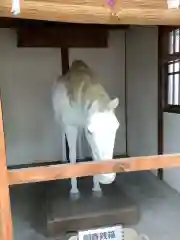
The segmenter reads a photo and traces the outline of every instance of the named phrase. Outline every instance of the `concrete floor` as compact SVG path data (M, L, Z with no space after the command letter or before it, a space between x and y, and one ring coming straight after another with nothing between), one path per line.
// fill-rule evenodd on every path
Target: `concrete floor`
M155 176L148 172L137 172L133 173L120 174L117 179L118 183L126 193L130 197L134 200L139 207L141 217L139 223L135 226L130 226L137 230L138 232L147 234L150 238L150 240L176 240L180 239L180 229L179 225L180 221L180 195L176 191L172 189L163 182L159 181ZM45 198L45 193L44 189L48 183L41 184L31 184L13 187L11 190L11 195L13 218L15 240L50 240L44 236L36 229L41 229L41 225L44 213L43 209Z

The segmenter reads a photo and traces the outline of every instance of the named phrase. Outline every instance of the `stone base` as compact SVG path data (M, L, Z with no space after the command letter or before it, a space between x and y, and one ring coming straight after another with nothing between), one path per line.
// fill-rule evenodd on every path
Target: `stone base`
M119 187L115 182L109 185L102 185L103 195L100 197L94 196L92 193L92 177L87 177L85 178L80 178L78 181L80 193L80 198L77 200L71 200L69 194L70 184L70 180L63 180L51 183L52 185L49 189L47 196L47 202L46 206L47 216L47 234L52 237L57 237L61 235L66 235L68 232L92 228L112 225L117 224L130 225L138 223L139 217L138 210L135 204L124 194Z

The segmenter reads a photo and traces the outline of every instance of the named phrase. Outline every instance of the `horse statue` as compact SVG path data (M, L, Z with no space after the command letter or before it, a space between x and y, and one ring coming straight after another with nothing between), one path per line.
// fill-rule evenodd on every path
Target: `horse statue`
M95 161L101 161L113 159L113 154L116 132L120 125L115 115L114 111L117 107L119 103L119 99L117 98L111 100L109 96L103 87L98 81L98 77L86 63L80 60L75 60L66 74L65 74L57 78L53 86L52 99L53 107L56 121L60 126L63 132L62 136L64 147L65 145L65 136L66 136L69 148L69 155L70 163L76 163L76 148L77 138L80 130L84 131L87 141L90 146L92 154L92 159ZM96 194L101 195L102 190L99 184L110 184L115 180L116 174L114 173L109 173L107 174L100 174L93 177L93 187L92 191ZM71 181L71 185L70 196L77 199L80 195L77 185L77 178L73 178Z

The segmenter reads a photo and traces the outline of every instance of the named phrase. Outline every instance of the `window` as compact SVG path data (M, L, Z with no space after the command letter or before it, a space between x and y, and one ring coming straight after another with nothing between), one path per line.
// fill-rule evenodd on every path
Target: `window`
M176 106L180 105L179 87L179 83L180 65L180 61L178 60L174 60L176 61L170 61L168 64L168 90L167 97L168 97L167 101L168 105L172 106Z
M168 28L162 27L160 31L159 30L160 48L160 54L161 68L162 72L161 76L164 88L163 90L164 92L163 96L164 96L163 102L164 104L163 105L164 111L171 112L180 113L180 28Z

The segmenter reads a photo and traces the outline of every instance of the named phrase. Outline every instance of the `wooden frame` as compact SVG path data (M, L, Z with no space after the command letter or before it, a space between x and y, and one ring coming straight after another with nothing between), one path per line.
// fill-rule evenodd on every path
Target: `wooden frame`
M21 11L18 16L19 18L30 19L44 20L66 22L84 23L88 24L90 23L111 24L122 25L122 24L145 25L179 25L180 11L172 9L168 9L165 1L154 1L150 0L138 1L125 1L119 0L115 1L113 8L105 1L93 1L95 0L84 1L80 4L77 4L77 1L74 0L68 1L68 3L61 1L49 1L21 0ZM0 12L2 17L14 17L11 12L11 1L3 0L0 5Z
M158 26L158 154L163 154L164 150L163 143L164 145L163 136L164 116L164 112L175 113L180 113L180 105L177 106L173 105L168 105L167 101L168 95L167 97L168 90L167 81L168 81L167 77L168 73L168 67L167 62L173 60L180 59L180 55L179 53L169 54L168 52L168 48L169 44L168 41L168 35L167 34L171 31L179 27L177 27L163 26L165 27L160 26L159 28ZM163 180L163 169L158 169L158 175L159 179Z
M164 122L163 101L163 97L164 97L163 93L163 89L162 72L161 64L162 48L161 31L160 26L158 29L158 87L157 85L158 91L158 100L157 98L158 104L158 124L157 128L158 130L158 137L157 141L158 145L158 154L161 155L163 154L164 150ZM163 180L163 170L164 169L160 168L157 173L159 179L162 180Z
M160 31L159 32L159 39L160 43L159 46L160 51L159 58L159 62L160 80L162 87L162 97L161 102L162 100L162 106L163 112L175 113L180 114L180 102L179 105L168 104L168 77L169 75L173 75L174 77L175 73L174 72L170 73L168 73L168 64L170 61L174 61L179 60L180 62L180 51L177 53L175 53L169 54L168 50L169 46L169 37L168 39L169 33L173 30L180 28L178 27L159 27ZM175 46L175 41L174 44Z
M1 99L0 101L0 173L1 171L0 180L0 240L13 240L12 221L10 203L9 190L9 186L34 182L51 181L51 180L71 178L71 177L90 176L97 174L103 173L118 172L124 172L139 171L155 169L160 169L180 166L180 154L166 155L162 155L163 150L161 145L158 149L158 155L154 156L131 157L119 159L109 160L102 162L89 162L73 164L63 164L44 166L23 168L19 169L7 169L6 162L6 158L5 141L3 127L3 117L1 105ZM63 48L61 52L64 57L63 68L65 72L68 68L68 64L67 49ZM163 123L162 122L162 111L161 113L162 106L159 106L159 124ZM163 96L163 92L161 91L162 81L159 87L160 98ZM162 140L162 128L158 138Z
M6 156L5 143L3 127L2 109L1 100L0 103L0 170L1 174L0 181L0 239L3 240L13 240L13 232L11 212L10 204L9 187L9 182L7 169L6 162Z
M8 170L7 175L8 173L8 181L9 185L22 184L27 183L47 181L55 180L60 179L65 179L73 177L92 176L97 174L115 172L128 172L137 171L150 170L160 168L164 168L175 167L180 166L180 154L175 154L171 155L159 155L155 156L135 157L131 157L120 159L109 160L101 162L90 162L71 164L64 164L26 168L22 169Z

